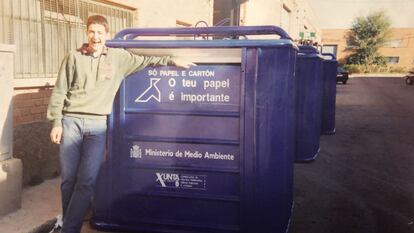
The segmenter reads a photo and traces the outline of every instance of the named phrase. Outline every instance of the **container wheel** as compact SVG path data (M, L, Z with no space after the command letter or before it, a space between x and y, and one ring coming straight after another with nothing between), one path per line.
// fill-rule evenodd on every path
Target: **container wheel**
M413 78L409 77L408 76L405 80L406 84L409 85L413 85L414 81L413 83Z

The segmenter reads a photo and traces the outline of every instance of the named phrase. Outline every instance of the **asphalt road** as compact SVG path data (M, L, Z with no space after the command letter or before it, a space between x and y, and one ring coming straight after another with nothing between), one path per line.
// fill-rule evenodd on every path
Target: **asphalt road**
M347 85L337 85L336 135L321 137L321 151L317 160L312 163L295 165L295 178L294 211L291 224L290 233L414 233L414 86L406 86L402 78L352 78Z

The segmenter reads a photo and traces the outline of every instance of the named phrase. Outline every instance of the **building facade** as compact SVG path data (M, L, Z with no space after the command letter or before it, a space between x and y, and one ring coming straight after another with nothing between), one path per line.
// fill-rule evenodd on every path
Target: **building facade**
M414 68L414 28L393 28L390 33L391 35L387 42L383 47L378 50L382 55L386 57L388 64L393 67L402 67L407 70Z
M15 117L14 121L16 125L44 120L49 96L56 79L59 66L63 57L67 52L75 49L85 42L85 21L89 15L98 14L106 16L110 22L111 36L123 28L130 27L185 27L223 25L240 25L244 26L261 25L274 25L282 27L295 41L308 40L321 43L321 32L314 14L306 0L176 0L172 1L156 0L58 0L20 0L16 1L0 0L0 27L0 43L16 45L16 51L14 60L15 70L14 84L15 92ZM26 98L30 98L31 104L27 103Z
M58 146L52 145L49 139L50 126L46 118L46 110L61 61L67 52L80 47L86 40L86 20L90 15L99 14L104 15L110 23L110 32L111 36L122 29L129 27L143 27L156 26L161 27L190 26L198 20L202 20L212 24L213 1L207 0L194 1L190 0L164 1L157 0L145 1L72 0L20 0L16 1L0 0L0 44L15 44L13 94L13 141L14 147L13 156L23 161L23 185L39 184L43 179L53 177L59 174L59 166L57 154ZM185 14L185 10L181 6L186 6L189 13ZM205 9L201 13L199 9Z
M14 73L13 114L14 128L14 157L22 159L24 168L23 177L23 185L36 184L46 178L55 176L59 173L58 169L57 146L50 143L49 138L50 126L46 119L46 110L61 61L67 52L78 48L86 41L85 26L86 20L90 15L99 14L104 15L110 23L110 32L111 36L122 29L129 27L193 27L231 25L273 25L282 27L297 41L304 39L320 41L320 30L316 18L306 0L162 0L19 0L15 1L7 0L0 0L0 44L12 44L16 47L14 62L15 69Z
M387 59L389 67L396 68L400 68L407 71L410 69L414 68L414 28L392 28L388 39L385 45L379 49L379 53ZM347 42L347 38L350 32L350 29L322 29L322 51L335 54L341 64L345 64L347 58L352 52Z
M395 69L402 68L408 70L414 66L413 61L414 57L413 44L414 21L412 19L412 10L414 6L414 1L410 0L382 0L378 1L364 0L307 0L312 5L313 9L320 19L320 25L322 29L322 37L323 51L336 54L340 62L344 64L351 51L347 43L347 35L354 21L358 17L365 17L375 12L383 12L391 24L391 32L387 42L383 47L379 49L380 54L386 57L388 61L388 67Z
M318 20L309 4L306 0L257 0L253 1L246 1L240 4L240 25L274 25L279 26L285 30L295 41L307 40L320 43L321 41L321 33Z

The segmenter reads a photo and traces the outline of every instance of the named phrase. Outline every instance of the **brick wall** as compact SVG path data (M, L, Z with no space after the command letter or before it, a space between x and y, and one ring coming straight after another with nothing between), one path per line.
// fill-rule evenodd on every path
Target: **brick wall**
M13 100L14 121L13 130L13 157L21 159L23 164L23 186L40 184L43 180L55 177L60 173L59 169L58 146L51 143L49 137L51 125L46 118L46 113L47 107L52 90L52 87L42 87L38 88L15 88Z
M33 88L15 89L14 92L13 102L14 118L14 126L22 124L44 121L46 120L46 113L47 107L52 90L52 88L46 87L42 87L40 88Z

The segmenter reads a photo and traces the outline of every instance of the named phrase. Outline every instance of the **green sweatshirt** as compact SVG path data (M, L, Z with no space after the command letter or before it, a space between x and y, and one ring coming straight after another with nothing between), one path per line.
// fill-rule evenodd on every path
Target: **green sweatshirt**
M94 119L104 119L111 113L113 101L120 84L125 77L134 72L151 65L168 65L171 61L170 57L156 57L135 55L123 49L111 48L107 48L100 56L95 58L89 55L85 54L82 50L71 52L64 58L60 68L55 86L50 99L47 114L47 118L52 121L54 127L63 125L61 122L63 115Z

